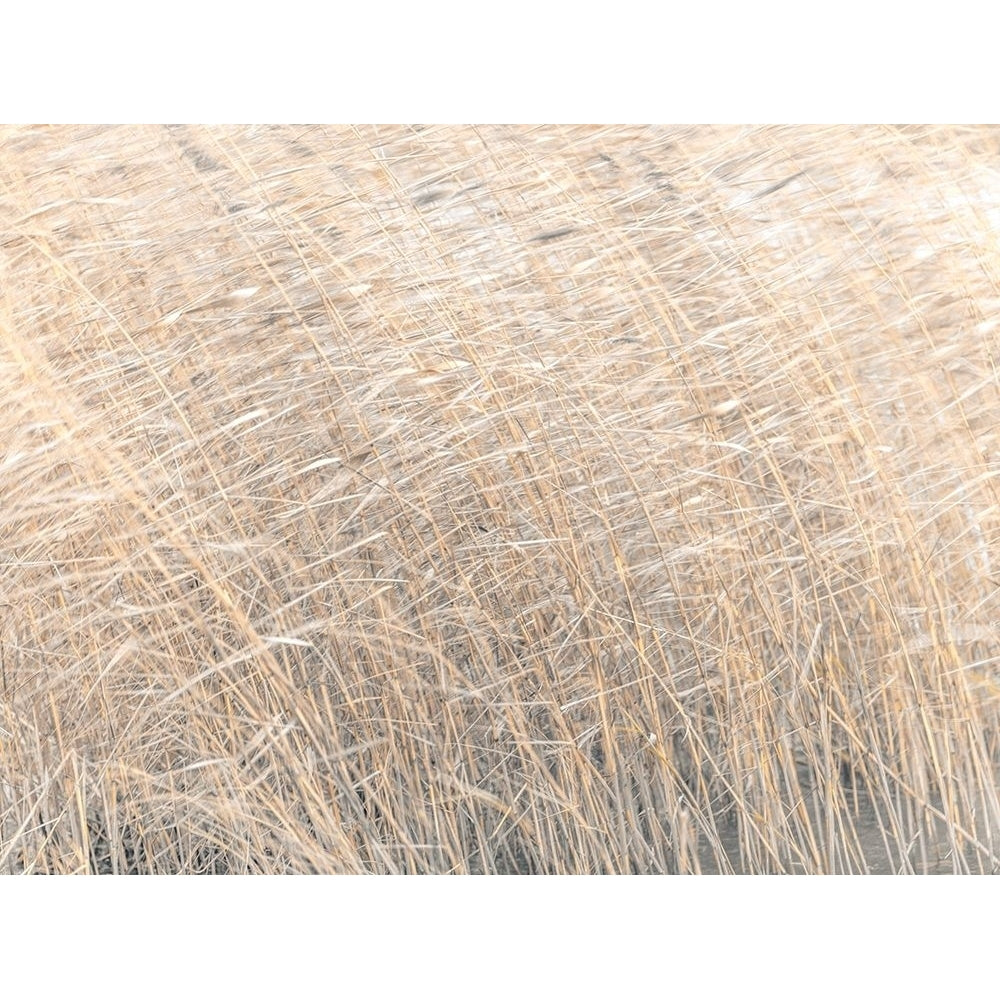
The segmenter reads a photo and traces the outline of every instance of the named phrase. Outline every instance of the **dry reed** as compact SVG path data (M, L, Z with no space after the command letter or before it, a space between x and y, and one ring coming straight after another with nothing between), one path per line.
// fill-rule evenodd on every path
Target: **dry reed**
M6 127L0 161L0 730L0 870L8 872L272 873L993 872L1000 862L997 665L1000 504L998 492L1000 131L981 128L210 128Z

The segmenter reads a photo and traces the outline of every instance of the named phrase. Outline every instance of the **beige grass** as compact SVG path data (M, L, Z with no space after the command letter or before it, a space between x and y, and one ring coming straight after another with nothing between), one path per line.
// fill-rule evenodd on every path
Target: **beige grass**
M993 871L1000 865L998 621L1000 344L1000 130L977 128L3 128L0 159L0 870L11 872L527 873Z

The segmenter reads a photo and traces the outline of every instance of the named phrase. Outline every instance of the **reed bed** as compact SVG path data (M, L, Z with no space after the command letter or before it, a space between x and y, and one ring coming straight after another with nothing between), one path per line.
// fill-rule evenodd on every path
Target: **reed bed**
M999 349L1000 131L992 128L4 127L0 155L0 870L11 873L991 873L1000 865Z

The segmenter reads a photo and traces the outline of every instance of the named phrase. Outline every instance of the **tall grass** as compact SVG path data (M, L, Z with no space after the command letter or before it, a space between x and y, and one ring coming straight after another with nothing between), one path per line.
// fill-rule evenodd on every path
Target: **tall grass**
M277 873L992 872L1000 865L998 372L1000 305L1000 131L981 128L4 128L0 151L0 871Z

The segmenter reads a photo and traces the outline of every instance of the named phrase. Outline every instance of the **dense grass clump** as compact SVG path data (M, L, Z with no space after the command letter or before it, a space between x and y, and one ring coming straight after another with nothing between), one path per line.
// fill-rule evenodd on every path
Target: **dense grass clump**
M1000 866L1000 674L1000 431L1000 130L975 128L170 128L4 128L0 151L0 870L7 872L273 873L992 872Z

